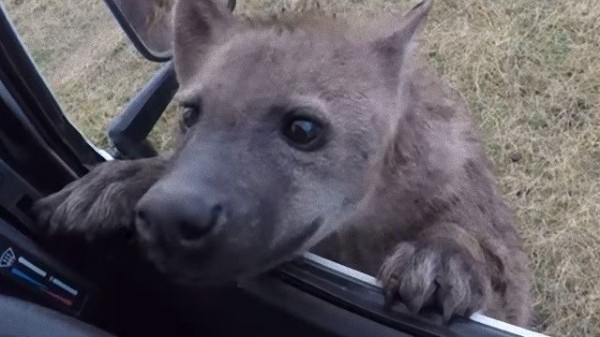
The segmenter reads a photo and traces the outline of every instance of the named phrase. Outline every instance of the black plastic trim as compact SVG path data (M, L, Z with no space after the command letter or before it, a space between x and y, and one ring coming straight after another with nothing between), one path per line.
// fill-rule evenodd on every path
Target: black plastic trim
M50 255L34 241L15 229L14 223L9 223L0 217L0 254L4 255L8 248L12 249L15 255L15 259L23 256L47 273L45 280L40 282L47 283L51 282L50 277L56 277L78 290L77 298L72 305L66 305L43 292L38 288L26 282L19 282L19 279L2 275L8 271L10 267L3 267L0 271L0 275L4 280L9 279L14 281L10 283L19 283L20 288L24 289L28 295L29 299L34 301L39 304L47 306L73 316L79 317L83 317L88 313L87 310L91 296L97 294L98 290L86 280L72 271L62 263ZM4 289L5 285L3 281L0 285L0 292ZM26 270L23 266L20 270ZM16 260L13 264L17 265Z
M384 295L381 289L344 274L303 258L299 258L272 271L261 279L262 285L253 281L239 284L241 288L254 294L270 302L276 292L283 292L281 286L276 287L274 279L278 280L305 293L310 294L342 309L371 320L373 324L379 324L418 337L454 337L467 336L490 337L518 337L517 335L461 317L455 317L448 324L444 324L440 313L431 311L417 315L411 312L400 303L391 307L386 305ZM293 310L295 298L291 295L286 297L286 301L276 301L276 305L285 311ZM296 312L294 314L302 317L313 314L321 310L316 306L305 312ZM274 298L283 298L281 293ZM265 282L271 284L265 287Z
M0 3L0 80L3 84L6 91L18 105L29 122L48 146L76 175L80 176L88 172L88 167L104 160L99 153L92 147L81 133L68 121L55 98L46 84L18 36L2 5Z
M389 327L360 314L340 307L333 303L297 288L293 287L274 278L264 277L243 282L239 285L246 293L269 305L285 312L300 320L333 336L352 337L376 336L387 337L416 337L403 331Z
M145 86L111 122L108 128L108 135L115 147L122 156L132 159L156 156L158 154L146 139L146 138L176 93L179 87L173 66L170 61L160 69Z
M166 62L172 59L171 53L165 54L156 54L149 50L131 25L118 5L113 0L105 0L106 5L108 6L111 12L134 46L142 56L150 61L159 63ZM235 8L236 4L236 0L228 0L228 7L232 12Z
M140 38L123 13L119 7L114 1L110 0L106 0L104 1L121 27L134 46L142 56L150 61L154 62L158 62L162 63L171 60L171 55L158 55L151 52Z

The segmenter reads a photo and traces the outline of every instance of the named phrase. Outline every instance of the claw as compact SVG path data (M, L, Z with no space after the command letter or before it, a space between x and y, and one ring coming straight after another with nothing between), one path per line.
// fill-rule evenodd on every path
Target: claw
M383 264L379 276L385 286L387 304L396 294L411 312L418 313L426 306L435 303L443 314L443 322L448 323L454 315L461 315L478 310L482 307L485 298L490 292L486 290L488 280L485 271L478 261L465 254L445 251L435 246L428 246L420 247L414 243L406 243L398 246L396 251Z
M412 297L408 296L404 296L407 298L403 301L411 311L415 313L418 313L430 299L431 299L437 288L436 282L431 282L427 288L423 291L418 291L414 293Z

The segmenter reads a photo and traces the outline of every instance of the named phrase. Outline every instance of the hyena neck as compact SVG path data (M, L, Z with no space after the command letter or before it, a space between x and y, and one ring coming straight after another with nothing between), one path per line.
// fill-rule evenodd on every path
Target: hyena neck
M397 126L393 140L387 145L379 169L378 180L368 199L353 218L340 226L338 230L313 249L331 258L365 272L372 274L398 242L411 239L420 231L437 222L453 218L452 212L459 212L457 204L473 199L470 192L481 188L472 185L482 184L484 189L493 189L493 180L471 181L465 180L467 163L474 163L486 175L488 171L482 146L477 137L472 133L465 101L448 87L427 68L423 66L414 70L406 85L406 106Z

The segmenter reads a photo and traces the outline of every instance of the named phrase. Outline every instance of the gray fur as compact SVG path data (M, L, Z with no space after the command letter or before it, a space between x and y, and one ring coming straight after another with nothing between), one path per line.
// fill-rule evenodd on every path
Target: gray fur
M89 240L94 240L96 236L108 235L124 227L128 229L132 227L135 214L135 206L138 201L156 181L164 169L166 162L162 157L130 161L113 161L104 163L92 169L90 173L78 180L66 186L60 191L42 199L35 203L33 210L38 215L38 222L47 226L46 230L50 235L59 232L70 232L84 236Z
M174 10L174 47L176 72L181 85L180 99L188 104L202 105L203 114L197 123L186 130L178 149L163 170L147 169L133 161L121 165L139 167L140 180L118 174L120 164L108 163L57 195L41 200L42 219L48 220L53 229L72 230L81 218L89 219L79 230L94 233L107 224L122 224L122 217L133 222L133 204L141 213L171 211L190 204L201 212L205 205L223 205L215 227L198 241L184 240L178 225L154 218L139 220L136 227L142 244L159 269L175 277L199 284L255 275L308 249L380 278L390 297L399 297L416 312L428 304L442 308L445 317L478 311L521 326L529 323L531 306L529 273L512 215L498 191L482 144L472 125L465 101L430 71L416 51L419 35L432 2L427 0L405 16L365 32L368 24L355 31L344 25L297 19L286 22L249 22L233 16L222 5L206 0L179 0ZM332 129L325 147L308 153L293 148L282 139L279 130L286 107L310 106Z

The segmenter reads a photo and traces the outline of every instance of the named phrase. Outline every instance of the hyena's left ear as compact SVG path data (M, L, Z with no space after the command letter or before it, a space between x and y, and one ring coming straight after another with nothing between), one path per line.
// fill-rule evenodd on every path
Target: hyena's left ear
M236 19L227 6L227 0L178 0L174 9L173 20L174 34L173 45L174 63L178 81L182 84L186 83L196 72L208 52L209 48L218 42L236 22Z
M417 49L420 37L428 15L434 0L423 0L402 17L401 22L398 29L390 35L372 42L372 46L386 69L386 73L394 74L393 84L397 85L401 75L403 68Z

